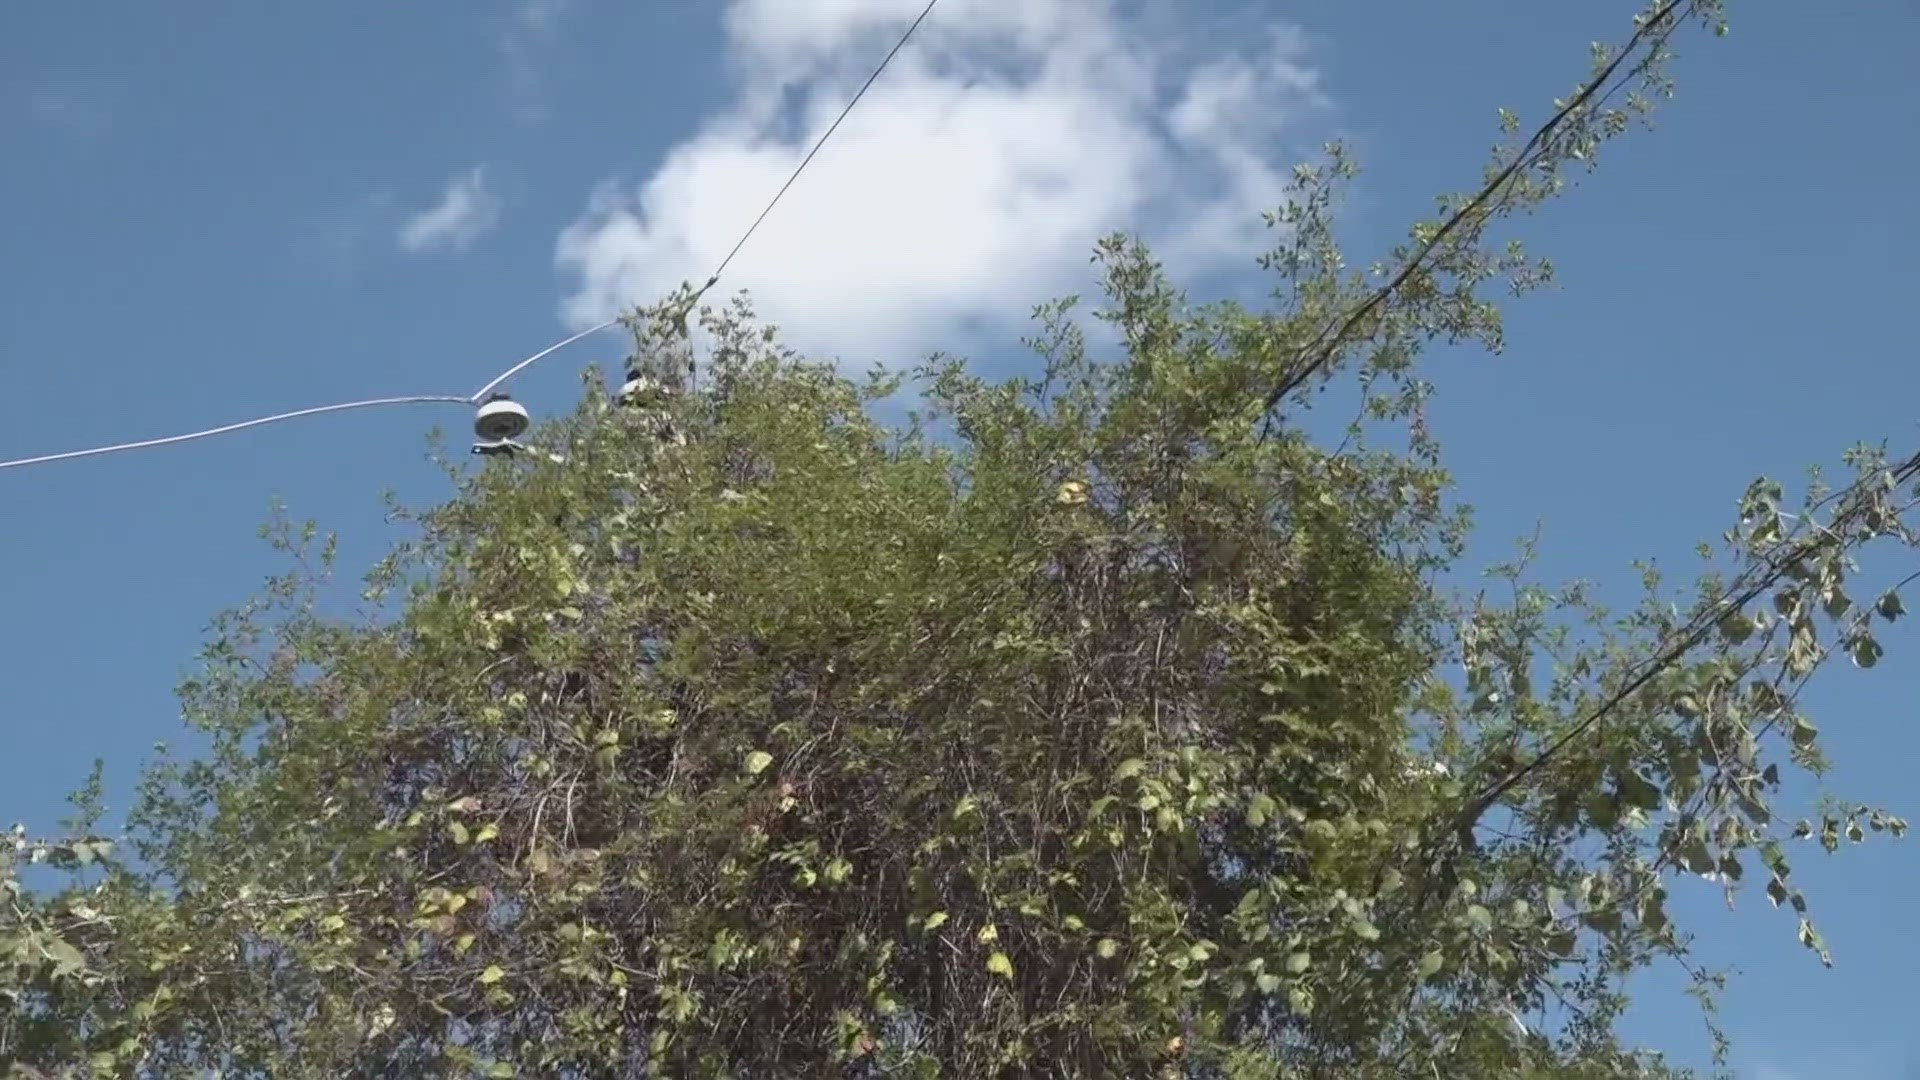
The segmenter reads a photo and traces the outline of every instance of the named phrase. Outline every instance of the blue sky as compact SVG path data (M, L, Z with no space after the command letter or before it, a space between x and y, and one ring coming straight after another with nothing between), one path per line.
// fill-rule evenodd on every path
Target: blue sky
M222 6L218 15L151 6L11 5L0 20L0 389L7 395L0 459L155 435L330 401L404 393L461 393L612 306L704 274L918 5L910 0L736 0L723 4L550 0L394 6L361 3ZM801 344L865 364L910 361L936 347L1005 358L1033 302L1086 287L1089 243L1110 227L1146 233L1199 293L1257 289L1258 210L1275 200L1274 173L1332 133L1348 137L1367 171L1347 213L1355 258L1380 250L1441 191L1475 179L1502 104L1531 118L1584 72L1586 42L1619 37L1631 4L1366 5L1318 1L1116 6L1103 0L943 0L918 47L904 54L729 273ZM1436 355L1437 427L1480 519L1483 561L1541 522L1546 577L1588 577L1624 595L1643 555L1685 570L1689 548L1730 524L1735 496L1757 472L1790 478L1859 440L1919 443L1920 373L1901 328L1912 298L1920 112L1910 60L1920 46L1920 4L1733 4L1733 35L1686 43L1678 99L1525 233L1560 269L1560 288L1514 307L1505 356ZM377 502L382 487L422 503L445 493L422 439L435 423L464 439L465 411L430 407L346 414L149 452L0 473L1 815L50 825L96 755L121 793L151 744L180 734L171 688L202 640L207 619L279 567L253 533L273 497L341 532L346 566L361 570L395 538ZM1793 943L1791 921L1751 899L1729 916L1706 888L1690 898L1710 959L1739 966L1724 1011L1742 1076L1895 1078L1920 1072L1908 974L1920 966L1920 930L1903 912L1920 881L1912 844L1871 847L1799 870L1839 961L1826 972ZM1841 790L1913 813L1915 646L1905 633L1875 673L1837 672L1816 698ZM1656 976L1630 1026L1645 1041L1694 1060L1704 1043L1687 1002ZM513 390L537 410L567 406L584 363L613 359L618 342L596 338L530 372Z

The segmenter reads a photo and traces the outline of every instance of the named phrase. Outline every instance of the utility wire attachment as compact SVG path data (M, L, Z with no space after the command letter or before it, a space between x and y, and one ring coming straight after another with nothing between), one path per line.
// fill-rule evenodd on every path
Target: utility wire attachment
M386 405L439 403L478 406L502 385L534 363L582 339L618 325L623 321L618 316L581 330L512 365L470 396L426 395L374 399L334 404L271 415L190 433L0 462L0 470L175 444L309 416ZM720 281L722 274L870 88L882 74L932 12L939 0L930 0L814 145L705 281L689 298L680 316L683 331L688 314L703 295Z

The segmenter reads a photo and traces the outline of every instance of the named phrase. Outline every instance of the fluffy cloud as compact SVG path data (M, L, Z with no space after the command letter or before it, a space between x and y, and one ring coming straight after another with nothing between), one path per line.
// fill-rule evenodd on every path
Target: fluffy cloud
M1180 8L1106 0L945 0L730 266L721 290L750 289L761 312L784 325L794 343L859 359L911 360L915 351L956 341L968 328L1021 321L1036 300L1085 287L1091 242L1114 228L1144 233L1168 262L1187 272L1249 265L1264 243L1259 213L1281 200L1286 167L1326 106L1300 32L1283 25L1237 26L1230 37L1197 29ZM732 0L724 20L737 90L731 106L667 153L644 181L605 181L558 242L557 261L573 286L562 313L573 324L589 322L703 276L719 261L921 7L921 0Z
M436 204L407 218L400 227L397 239L402 250L415 254L464 252L478 239L498 223L501 208L500 199L488 188L483 166L449 180Z

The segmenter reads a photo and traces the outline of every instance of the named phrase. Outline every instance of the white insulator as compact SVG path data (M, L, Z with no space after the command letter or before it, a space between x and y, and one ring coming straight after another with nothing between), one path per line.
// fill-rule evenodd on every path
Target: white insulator
M661 385L650 376L637 371L630 371L619 392L618 401L630 406L650 403L661 395Z
M497 395L479 407L474 422L474 431L480 439L490 442L512 439L524 433L530 425L530 418L526 408L503 395Z

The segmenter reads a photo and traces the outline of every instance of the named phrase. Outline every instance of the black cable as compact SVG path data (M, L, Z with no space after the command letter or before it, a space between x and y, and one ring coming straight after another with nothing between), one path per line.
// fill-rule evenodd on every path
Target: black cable
M906 44L936 6L938 0L929 0L925 7L809 151L786 181L715 269L695 295L695 299L718 282L723 272L841 124Z

